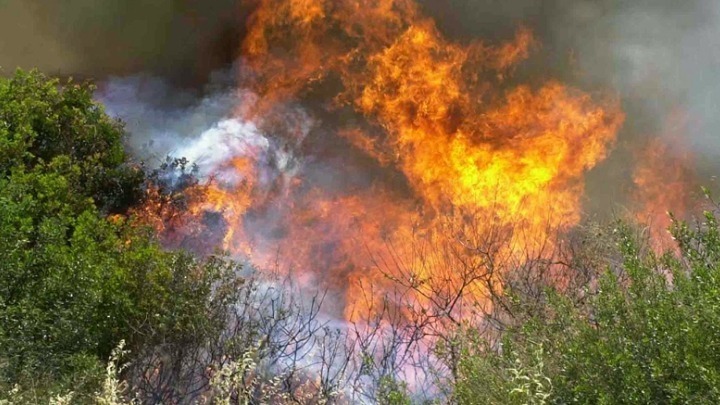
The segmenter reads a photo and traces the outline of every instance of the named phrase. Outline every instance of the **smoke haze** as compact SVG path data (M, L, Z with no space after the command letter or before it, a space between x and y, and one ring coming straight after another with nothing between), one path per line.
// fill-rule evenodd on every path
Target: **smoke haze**
M200 2L185 0L107 0L103 1L89 0L46 1L42 0L1 0L0 5L0 63L4 74L12 73L15 68L37 68L48 74L101 79L109 75L129 75L141 72L161 76L183 85L196 85L206 80L209 73L234 59L243 29L244 17L243 7L234 0L219 0Z

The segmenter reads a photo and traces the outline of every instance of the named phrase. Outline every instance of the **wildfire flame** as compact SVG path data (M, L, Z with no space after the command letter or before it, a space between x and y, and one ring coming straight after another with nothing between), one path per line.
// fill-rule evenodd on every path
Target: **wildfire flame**
M261 134L278 137L291 156L299 155L310 128L285 122L283 111L298 102L315 105L338 122L333 131L352 149L365 155L373 164L366 187L339 190L305 175L301 168L291 175L262 178L269 159L256 150L229 156L216 170L222 174L201 185L188 211L196 217L207 210L221 213L227 225L223 238L224 248L247 256L261 269L272 265L280 252L301 281L337 287L345 291L343 312L348 320L371 310L383 294L362 294L369 284L387 293L395 277L417 286L417 306L430 299L423 289L434 276L450 287L462 277L461 266L486 266L480 258L477 263L460 263L457 251L478 251L485 235L504 232L507 242L497 251L504 257L513 257L517 246L532 250L548 245L550 228L566 229L580 222L585 173L605 158L625 117L616 98L595 97L552 80L532 86L513 83L513 71L539 47L530 30L522 26L506 44L456 43L445 39L431 20L411 0L260 0L253 15L241 50L246 66L239 83L257 95L253 102L238 105L236 119L255 123ZM477 299L486 292L479 283L464 290ZM272 218L259 233L251 223L259 218ZM466 240L468 225L479 240ZM236 181L222 180L230 172Z
M663 131L659 137L652 137L637 154L637 164L633 173L633 182L635 186L634 199L637 205L636 218L640 223L647 225L653 247L657 252L676 247L668 231L672 221L671 214L675 215L682 219L684 215L691 211L692 191L696 182L696 176L692 169L693 155L683 142L685 132L689 131L689 120L688 115L678 110L665 119Z

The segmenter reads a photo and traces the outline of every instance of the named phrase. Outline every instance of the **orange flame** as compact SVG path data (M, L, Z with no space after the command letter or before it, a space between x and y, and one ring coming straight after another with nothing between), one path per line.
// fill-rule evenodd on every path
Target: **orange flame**
M683 137L688 129L689 122L686 114L676 111L669 116L664 125L664 130L661 135L650 139L645 146L637 155L637 163L633 175L633 182L635 186L634 199L637 205L636 218L640 223L648 225L650 240L657 252L676 247L669 232L671 224L671 214L682 216L690 211L691 194L696 177L691 164L693 154L684 146Z
M624 119L617 100L594 100L587 94L551 80L538 87L509 84L514 68L531 54L536 42L530 30L521 27L510 42L494 45L477 42L466 45L449 42L411 0L260 0L241 49L253 73L242 77L241 83L259 95L256 107L238 106L238 114L248 120L263 121L274 106L290 101L321 98L334 111L367 120L365 126L348 125L335 130L355 148L375 160L377 165L406 183L396 189L398 181L378 178L370 190L339 194L299 177L271 202L257 190L255 163L242 158L227 162L246 179L240 186L211 181L193 204L190 213L212 210L222 213L229 227L224 237L225 248L248 255L261 269L271 265L279 248L289 257L287 266L301 275L347 291L342 311L349 320L373 309L382 293L365 300L362 286L373 284L386 293L400 277L415 285L415 304L425 306L431 293L441 293L461 282L464 267L487 267L486 259L461 263L459 251L480 251L455 232L473 222L475 236L491 234L496 229L511 229L498 255L513 258L515 246L539 250L548 243L550 225L564 230L580 221L584 173L604 159ZM283 208L271 247L264 236L247 231L246 215L272 205ZM463 287L469 296L478 300L486 293L487 280ZM429 283L434 278L447 286Z

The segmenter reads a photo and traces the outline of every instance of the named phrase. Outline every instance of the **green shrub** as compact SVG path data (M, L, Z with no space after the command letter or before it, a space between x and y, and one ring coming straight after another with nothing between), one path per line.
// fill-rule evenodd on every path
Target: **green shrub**
M516 402L512 400L514 393L549 393L548 401L558 403L718 403L720 399L720 289L720 231L715 215L708 211L701 226L692 227L682 222L675 222L672 231L681 250L660 256L645 248L645 241L629 226L617 226L614 239L623 259L619 266L607 261L606 269L598 269L599 276L585 286L586 300L573 302L562 292L550 288L546 293L546 303L542 316L531 317L505 332L502 350L470 351L462 360L462 377L455 390L461 403L477 403L472 398L489 398L495 403L533 403L529 398Z
M37 397L50 397L73 389L75 402L89 401L102 380L104 366L113 349L125 338L130 350L138 353L142 347L174 339L188 339L201 333L218 333L225 320L208 315L218 283L235 280L236 266L222 258L199 259L183 252L165 252L154 239L151 232L126 219L108 219L107 214L139 202L139 191L144 179L142 172L129 166L123 151L121 126L106 116L100 106L92 101L92 86L61 83L36 73L18 72L12 79L0 79L0 398L17 384Z

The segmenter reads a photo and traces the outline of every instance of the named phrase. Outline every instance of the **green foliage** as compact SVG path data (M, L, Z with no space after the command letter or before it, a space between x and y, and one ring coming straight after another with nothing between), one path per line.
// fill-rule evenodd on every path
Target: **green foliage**
M463 349L459 366L459 378L455 385L454 399L461 404L545 404L549 402L553 389L552 383L545 366L546 357L541 345L530 342L522 346L509 344L503 348L503 355L497 355L495 350L488 343L485 337L472 330L466 330L462 345Z
M681 250L660 256L642 247L642 241L628 225L616 229L615 240L623 258L621 266L609 267L587 286L588 298L580 304L574 303L559 291L547 291L544 315L523 322L505 333L503 350L468 353L462 361L462 377L456 391L461 403L476 403L479 394L495 403L540 403L528 399L513 402L513 393L550 393L546 400L558 403L718 403L720 398L720 231L714 213L705 213L705 222L696 227L677 221L672 230Z
M78 199L91 197L103 211L121 210L139 198L142 192L143 172L127 164L122 142L123 132L122 127L104 113L103 108L92 100L93 87L89 85L60 84L58 80L50 79L36 72L26 73L20 71L11 79L0 79L0 176L18 172L51 174L57 172L66 179L68 191Z
M390 405L409 405L412 403L408 391L407 386L403 381L398 381L391 377L387 376L380 379L378 390L377 399L378 403Z
M60 84L37 73L18 72L13 79L0 79L0 399L17 384L37 398L49 398L72 389L74 402L89 401L92 393L100 386L105 362L121 339L126 339L131 350L163 340L190 338L202 333L217 333L224 321L208 315L216 285L236 275L236 266L219 257L203 261L184 253L166 252L154 241L150 232L125 219L109 219L106 214L136 202L139 188L144 180L142 172L127 165L121 141L123 133L119 125L104 114L102 108L92 101L92 87Z

